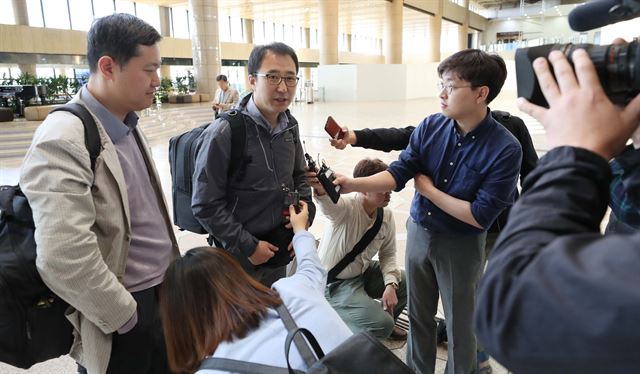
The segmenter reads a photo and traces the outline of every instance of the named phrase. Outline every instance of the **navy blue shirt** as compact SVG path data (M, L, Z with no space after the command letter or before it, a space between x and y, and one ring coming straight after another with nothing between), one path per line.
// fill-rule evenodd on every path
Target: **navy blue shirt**
M472 215L483 228L482 230L461 221L444 212L425 197L416 192L411 207L410 214L414 221L433 232L451 234L479 234L489 228L501 211L513 203L515 197L522 156L522 149L516 138L494 120L487 109L487 114L480 124L472 131L463 136L457 130L455 121L439 113L425 118L413 132L408 146L400 155L399 160L392 163L388 170L394 178L397 186L396 191L402 190L407 182L420 172L432 178L435 187L453 197L470 202Z

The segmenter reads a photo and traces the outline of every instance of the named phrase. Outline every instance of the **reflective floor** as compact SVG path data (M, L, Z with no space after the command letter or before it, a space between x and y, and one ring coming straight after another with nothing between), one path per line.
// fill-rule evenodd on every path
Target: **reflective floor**
M386 153L350 147L341 151L333 149L323 128L328 115L333 116L339 124L353 129L416 125L429 114L439 111L438 98L417 100L350 103L296 103L291 106L291 111L300 124L300 135L306 146L307 151L315 158L318 154L337 173L351 174L354 165L363 157L377 157L388 163L396 159L399 152ZM141 125L151 144L154 158L160 174L166 199L171 205L171 185L168 158L168 138L211 120L213 113L207 104L165 104L158 108L154 107L141 113ZM20 164L39 122L14 121L0 124L0 185L17 184ZM398 263L403 267L406 236L405 225L413 193L413 186L409 185L402 192L392 194L390 206L394 213L397 226ZM522 117L527 125L539 154L545 153L544 129L533 119L519 112L515 104L516 92L505 91L491 105L492 109L505 110ZM40 364L28 371L19 370L0 364L0 374L15 373L75 373L75 364L68 357ZM205 244L204 237L176 230L181 250ZM440 347L438 353L437 372L442 374L446 360L446 349ZM318 237L323 233L324 219L319 215L310 231ZM404 359L404 347L389 343L396 353ZM500 366L493 362L494 373L507 373Z

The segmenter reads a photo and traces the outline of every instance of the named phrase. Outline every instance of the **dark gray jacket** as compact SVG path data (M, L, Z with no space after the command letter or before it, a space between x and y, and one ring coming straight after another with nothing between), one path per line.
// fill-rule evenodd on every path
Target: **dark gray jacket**
M312 201L310 188L306 182L304 170L305 164L302 146L300 141L297 121L287 112L289 123L286 129L272 135L269 128L258 118L252 117L245 108L252 95L248 95L241 101L236 109L245 115L247 139L245 152L248 162L242 179L228 176L228 172L231 144L231 134L229 122L219 118L202 133L202 145L198 153L194 174L192 205L194 215L208 232L220 242L224 248L240 259L245 259L252 255L258 242L256 235L263 234L284 223L282 214L284 198L283 184L291 190L298 189L302 201L306 201L309 206L311 222L315 214L315 207Z

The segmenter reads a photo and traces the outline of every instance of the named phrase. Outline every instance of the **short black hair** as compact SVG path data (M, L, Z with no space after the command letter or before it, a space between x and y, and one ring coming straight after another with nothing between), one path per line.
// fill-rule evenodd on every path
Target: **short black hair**
M388 165L381 160L377 159L365 158L358 162L354 168L353 173L353 178L365 177L373 175L388 169Z
M263 58L267 51L271 51L273 53L277 55L284 56L289 55L293 60L295 64L297 74L299 70L299 64L297 56L294 50L289 46L283 43L279 42L274 42L267 45L261 45L254 47L249 57L248 64L248 71L250 75L257 73L261 66Z
M118 13L100 18L94 21L87 35L87 58L91 73L97 72L97 64L99 59L104 56L108 56L115 60L120 66L124 66L128 63L130 59L138 55L138 45L151 46L159 42L162 38L155 28L142 20L132 15L123 13Z
M227 76L223 74L221 74L217 76L216 79L217 82L222 81L227 82L228 80Z
M490 88L486 101L487 105L498 95L506 79L507 71L504 60L499 56L495 54L489 54L483 51L475 49L467 49L456 53L447 58L438 65L438 74L441 79L446 72L452 72L460 79L468 82L474 87L486 86Z

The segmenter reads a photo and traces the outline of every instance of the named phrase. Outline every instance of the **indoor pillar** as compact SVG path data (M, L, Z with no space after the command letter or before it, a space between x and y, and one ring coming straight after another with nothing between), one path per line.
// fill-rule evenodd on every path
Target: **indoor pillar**
M459 26L458 41L458 49L463 50L468 48L468 37L470 12L469 9L469 0L464 0L464 4L462 5L465 9L465 16L463 24Z
M191 18L190 23L193 63L198 93L208 94L213 97L217 86L215 78L220 72L221 64L221 60L218 18L218 0L189 0L189 6Z
M170 12L170 8L161 6L159 6L160 24L160 32L161 36L166 37L171 37L171 25Z
M309 49L310 47L310 28L304 28L303 39L303 47Z
M253 39L254 34L253 29L254 31L254 20L245 18L243 24L243 26L244 42L248 44L253 44L254 42L254 37Z
M393 0L385 2L385 15L383 49L386 64L402 64L403 14L403 0Z
M320 58L319 59L320 64L327 65L338 64L339 60L338 53L338 0L319 0L319 53Z

